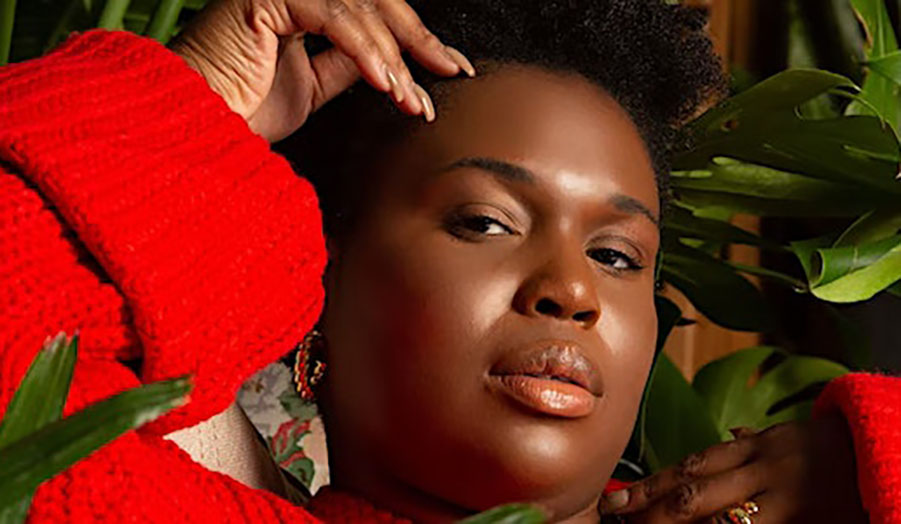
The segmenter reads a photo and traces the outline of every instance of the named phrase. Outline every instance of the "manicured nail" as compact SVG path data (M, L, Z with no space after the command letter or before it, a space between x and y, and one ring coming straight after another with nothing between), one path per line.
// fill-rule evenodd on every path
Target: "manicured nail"
M404 91L397 78L397 77L386 63L384 67L387 79L391 88L392 93L396 102L399 103L404 100Z
M445 50L454 62L470 77L476 76L476 72L474 67L472 64L461 52L450 46L445 46Z
M427 122L432 122L435 118L435 111L433 103L429 95L422 87L417 84L414 84L414 89L423 107L423 114Z
M409 101L413 111L413 114L423 114L425 110L425 105L421 97L421 93L416 89L417 85L409 75L405 82L405 88L410 96Z
M628 489L624 489L604 495L601 501L600 508L602 513L609 513L623 508L628 505L630 497Z

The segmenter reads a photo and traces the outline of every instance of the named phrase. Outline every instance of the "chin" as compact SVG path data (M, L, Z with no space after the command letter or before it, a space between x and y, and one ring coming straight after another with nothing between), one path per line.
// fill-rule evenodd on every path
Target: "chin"
M472 479L453 487L453 492L449 498L461 506L476 511L483 511L502 504L521 502L536 504L547 512L552 521L564 519L595 504L616 464L619 453L612 451L608 442L585 424L546 418L524 417L520 415L507 425L498 419L493 434L482 441L477 451L469 451L471 474L455 477ZM506 431L497 431L506 425Z

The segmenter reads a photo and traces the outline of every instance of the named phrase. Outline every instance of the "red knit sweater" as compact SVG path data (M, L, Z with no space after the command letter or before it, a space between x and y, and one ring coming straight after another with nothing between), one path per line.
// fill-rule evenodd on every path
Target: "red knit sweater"
M196 378L190 403L140 430L128 433L40 487L30 513L31 521L181 522L316 521L309 513L269 493L250 489L226 476L204 469L161 435L202 421L230 405L240 384L254 372L290 350L317 318L324 294L319 280L326 259L316 198L310 186L208 88L203 79L160 44L125 33L94 31L72 38L46 58L0 68L0 338L0 416L44 338L61 330L81 332L80 352L66 413L138 384L190 373ZM901 381L885 377L854 375L833 382L820 400L819 411L840 407L852 425L857 450L860 488L873 522L901 524ZM330 495L314 504L314 511L331 521L383 522L392 518L353 498ZM120 362L140 358L142 362L138 376Z

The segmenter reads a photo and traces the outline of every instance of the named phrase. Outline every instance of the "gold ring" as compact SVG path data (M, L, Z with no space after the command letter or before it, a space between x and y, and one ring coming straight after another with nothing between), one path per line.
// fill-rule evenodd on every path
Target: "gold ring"
M754 524L752 516L760 512L759 506L754 501L747 501L742 504L729 509L722 515L732 524Z

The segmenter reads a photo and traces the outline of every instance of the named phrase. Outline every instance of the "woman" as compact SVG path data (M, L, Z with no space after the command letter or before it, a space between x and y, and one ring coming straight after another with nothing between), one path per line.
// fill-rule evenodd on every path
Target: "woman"
M418 70L414 76L436 95L433 101L399 58L401 46L436 76L473 75L474 64L430 35L403 1L237 0L214 4L172 48L184 60L148 41L124 34L93 32L72 39L49 57L0 70L4 216L0 284L13 300L0 358L0 405L4 405L46 333L81 328L82 346L68 411L138 383L191 372L197 383L190 404L110 445L40 488L30 515L36 520L312 520L306 511L201 468L160 436L203 420L229 406L242 379L289 350L319 318L324 283L328 299L314 344L328 368L317 392L326 415L333 488L312 501L311 512L328 521L452 520L506 501L539 503L554 521L597 522L602 490L628 437L651 361L655 332L653 264L658 247L659 197L669 133L720 86L709 46L683 11L649 2L617 1L536 6L466 1L418 6L419 12L471 56L480 74L472 79L437 80ZM759 506L756 522L793 522L841 514L847 523L865 518L855 495L852 454L843 424L827 417L819 426L784 429L776 453L753 453L773 439L749 435L643 487L630 490L635 521L689 521L711 517L751 499ZM424 115L428 126L380 108L360 85L287 149L314 179L323 199L327 253L313 191L254 132L272 141L289 135L313 112L359 78L389 96L402 113ZM847 410L858 448L891 422L874 425L864 409L877 389L899 397L892 379L853 377L828 389L821 411L834 404ZM893 481L861 471L861 492L874 523L898 519ZM842 475L811 475L804 466L822 456L815 442L839 442L831 450ZM309 59L297 34L324 33L337 47ZM881 472L897 475L898 436L880 439ZM810 497L806 488L837 491L830 499ZM138 374L119 363L141 359ZM858 453L862 465L876 465L876 458ZM355 120L338 120L350 108Z

